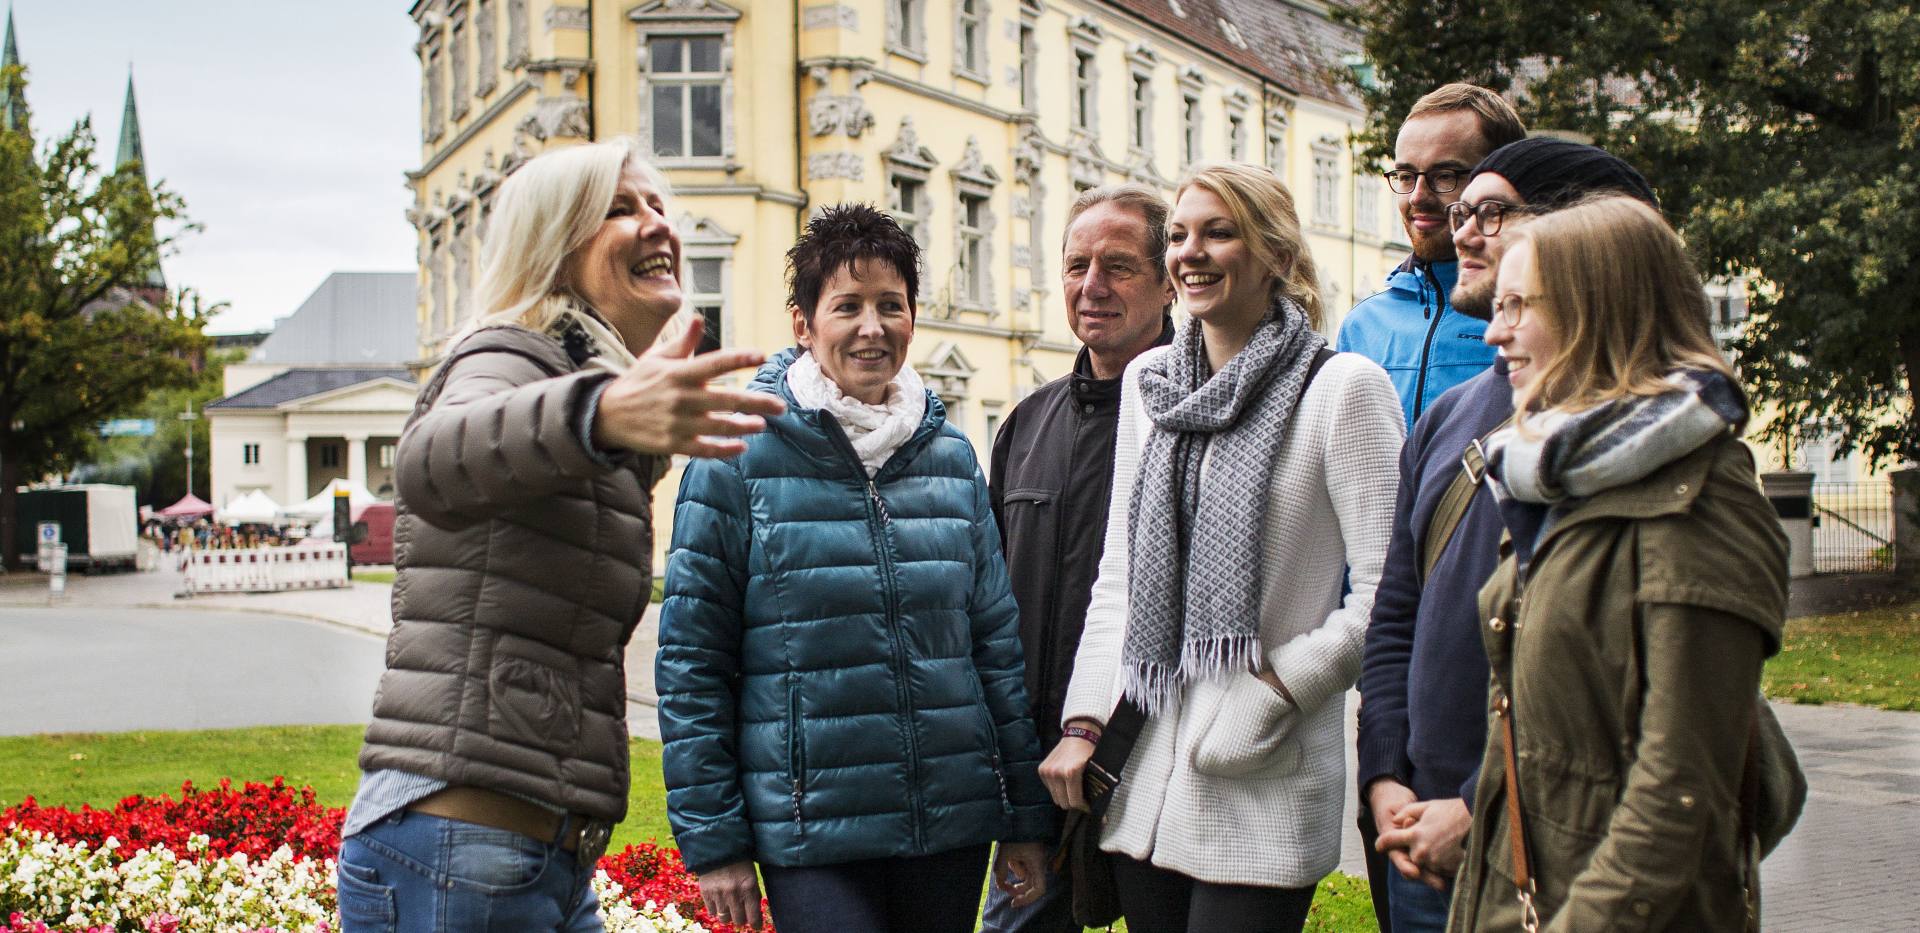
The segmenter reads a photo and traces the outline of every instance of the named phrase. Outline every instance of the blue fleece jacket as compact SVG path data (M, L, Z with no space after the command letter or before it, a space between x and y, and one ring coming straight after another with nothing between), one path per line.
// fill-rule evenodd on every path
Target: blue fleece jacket
M1447 299L1457 280L1457 262L1429 263L1411 259L1388 276L1386 288L1356 305L1343 321L1338 334L1336 350L1359 353L1386 368L1401 399L1408 430L1443 393L1486 369L1493 362L1494 350L1483 342L1486 323L1454 310Z
M1441 498L1460 470L1462 452L1512 414L1511 393L1503 363L1496 365L1445 394L1419 419L1402 449L1400 482L1390 542L1365 641L1358 685L1361 695L1357 745L1359 787L1363 790L1376 778L1391 777L1410 787L1422 800L1461 797L1470 802L1486 736L1485 706L1489 669L1478 628L1478 593L1498 564L1503 520L1486 485L1479 489L1424 587L1419 580L1420 548Z

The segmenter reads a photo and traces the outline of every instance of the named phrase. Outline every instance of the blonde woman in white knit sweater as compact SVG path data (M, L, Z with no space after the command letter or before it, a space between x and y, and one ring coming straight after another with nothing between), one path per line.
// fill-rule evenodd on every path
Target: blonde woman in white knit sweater
M1317 276L1286 188L1265 168L1236 163L1201 167L1181 184L1170 224L1167 266L1189 316L1169 347L1146 352L1128 367L1124 380L1108 538L1063 716L1069 732L1040 770L1059 806L1084 808L1082 777L1098 736L1123 694L1147 715L1101 829L1101 849L1113 854L1121 905L1133 933L1301 930L1317 882L1338 864L1344 780L1343 695L1356 676L1365 628L1388 537L1403 419L1385 371L1353 353L1323 356Z

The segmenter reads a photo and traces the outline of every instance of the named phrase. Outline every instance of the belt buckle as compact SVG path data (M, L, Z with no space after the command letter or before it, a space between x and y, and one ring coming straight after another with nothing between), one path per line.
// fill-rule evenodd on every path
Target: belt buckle
M582 828L575 854L578 865L583 868L593 869L605 852L611 836L612 824L607 821L595 819L587 821Z

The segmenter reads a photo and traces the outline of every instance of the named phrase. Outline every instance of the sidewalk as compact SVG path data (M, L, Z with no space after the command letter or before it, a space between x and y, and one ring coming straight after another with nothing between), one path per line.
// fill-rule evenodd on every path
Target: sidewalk
M391 584L354 582L347 587L270 593L224 593L177 597L185 589L183 575L170 567L148 572L113 574L99 576L69 575L66 594L57 605L68 608L122 608L241 611L296 618L347 628L384 640L391 628ZM653 655L656 647L657 607L651 605L635 632L627 652L629 729L633 735L658 741L657 696L653 689ZM46 607L49 601L43 577L35 583L20 579L32 574L14 574L0 589L0 607Z

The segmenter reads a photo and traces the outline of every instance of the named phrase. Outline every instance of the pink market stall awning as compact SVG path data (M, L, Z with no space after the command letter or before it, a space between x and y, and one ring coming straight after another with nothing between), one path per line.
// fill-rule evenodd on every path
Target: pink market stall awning
M193 495L189 494L156 514L169 518L187 518L204 516L212 513L215 509L211 504Z

